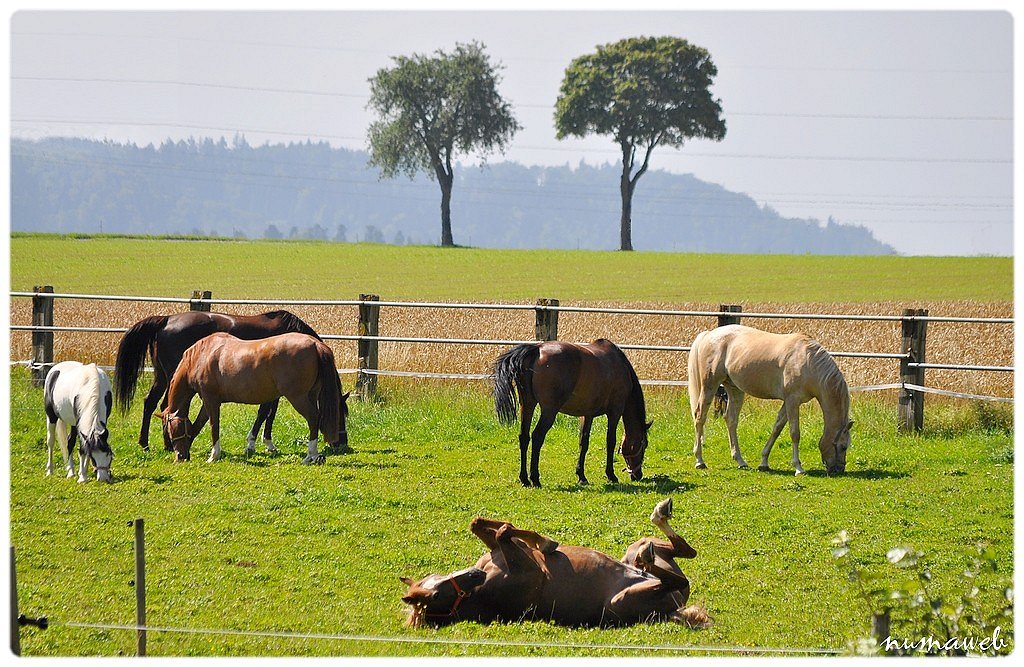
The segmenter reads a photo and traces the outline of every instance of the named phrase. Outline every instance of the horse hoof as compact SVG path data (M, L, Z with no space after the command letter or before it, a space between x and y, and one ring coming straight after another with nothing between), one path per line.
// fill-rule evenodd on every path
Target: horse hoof
M758 466L758 471L765 472L766 472L770 471L770 467L766 464L763 464Z
M541 552L545 554L549 554L554 552L559 548L559 543L553 540L549 539L545 539L540 548Z
M695 463L695 468L697 469L701 469L699 470L707 469L706 465L703 461Z
M802 476L806 474L804 470L800 469L799 469L794 472L795 476Z
M308 455L303 459L302 464L305 465L321 465L325 463L325 456L321 454L314 456Z
M671 498L666 498L655 507L650 518L651 522L656 525L662 521L672 518L672 511L673 507Z
M738 469L742 470L746 470L749 469L749 465L744 462L743 462L736 464L738 465Z
M579 475L578 479L578 483L581 485L589 485L589 481L584 477Z

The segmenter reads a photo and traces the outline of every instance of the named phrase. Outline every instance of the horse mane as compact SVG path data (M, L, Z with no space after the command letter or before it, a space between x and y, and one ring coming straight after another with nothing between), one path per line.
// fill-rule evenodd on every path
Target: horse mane
M263 316L269 319L280 320L288 330L313 336L318 340L322 340L313 328L292 312L285 310L276 310L264 313Z
M638 377L630 361L623 351L613 342L607 339L601 338L593 342L598 343L605 343L616 353L623 363L629 374L631 382L631 404L634 402L639 409L639 417L642 423L646 424L647 420L645 402L641 385Z
M821 386L831 394L838 398L840 406L848 410L849 406L849 388L844 376L833 358L818 341L811 339L808 343L808 348L810 363L819 377Z

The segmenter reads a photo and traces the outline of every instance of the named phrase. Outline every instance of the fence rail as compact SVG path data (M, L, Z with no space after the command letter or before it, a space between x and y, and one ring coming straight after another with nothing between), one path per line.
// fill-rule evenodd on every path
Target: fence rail
M862 391L899 388L899 424L901 430L920 430L923 426L924 394L931 393L963 398L1012 402L1012 398L984 396L925 387L924 374L927 369L959 371L1014 372L1013 366L933 363L926 361L925 346L928 323L948 323L1013 325L1014 318L935 316L922 309L905 309L902 315L868 314L778 313L743 312L738 305L722 305L718 311L599 307L563 305L556 299L539 299L533 304L382 301L377 295L365 294L353 300L317 299L214 299L209 291L195 290L191 298L61 293L54 292L52 286L42 286L31 292L10 291L11 298L31 298L33 305L33 325L11 325L11 332L30 332L33 338L33 357L30 363L35 381L40 382L53 361L52 342L54 333L76 332L91 333L125 333L129 328L93 326L53 326L54 301L62 299L188 304L190 310L208 311L215 305L312 306L358 307L357 335L323 333L324 340L356 342L359 367L355 368L357 392L366 399L375 392L377 376L459 379L482 379L490 376L477 374L413 372L378 368L378 345L384 343L510 346L541 340L558 339L558 313L585 313L714 318L719 326L739 322L742 318L902 323L903 336L896 351L830 351L833 357L899 361L901 383L850 388ZM455 309L467 310L532 311L537 318L533 339L480 339L402 336L382 336L378 334L381 308ZM689 353L690 346L627 343L618 343L625 350ZM686 381L647 379L642 384L669 386L687 386Z

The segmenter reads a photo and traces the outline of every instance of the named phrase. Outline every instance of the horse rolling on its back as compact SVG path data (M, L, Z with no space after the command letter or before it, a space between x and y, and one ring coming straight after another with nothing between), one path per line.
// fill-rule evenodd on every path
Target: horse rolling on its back
M260 339L288 332L304 333L319 339L318 335L309 325L289 311L279 310L252 316L235 315L220 313L192 311L178 314L152 316L136 322L123 337L119 345L115 366L115 390L117 402L124 415L130 406L148 352L152 360L154 371L153 384L145 399L139 443L142 448L148 450L150 421L159 403L166 408L168 383L185 351L199 340L215 332L225 332L246 340ZM256 437L265 420L264 444L270 452L276 451L271 438L272 426L278 404L277 400L261 405L248 438L248 453L254 451ZM165 440L165 449L171 449L170 443Z
M624 430L621 452L632 481L643 479L642 466L648 441L647 432L651 424L647 422L643 392L633 368L625 354L611 341L600 339L588 344L577 344L555 341L522 344L502 354L495 362L493 395L498 418L506 424L516 420L516 401L518 396L520 427L519 439L521 455L520 481L523 485L539 487L539 455L545 438L559 412L581 417L580 447L576 473L580 484L588 483L583 471L593 417L607 414L608 424L606 443L606 476L613 484L618 482L613 469L613 457L618 421L623 420ZM532 435L532 447L529 474L527 470L527 453L531 440L530 428L534 411L539 404L541 413Z
M308 454L302 463L323 463L323 456L317 452L318 432L332 446L347 446L347 394L343 394L332 351L321 341L304 334L289 333L257 340L241 340L227 333L215 333L200 340L185 352L170 382L167 408L161 413L166 437L171 441L176 461L189 460L191 444L205 421L197 419L195 426L188 420L189 406L193 397L199 394L210 422L213 446L209 461L216 461L220 455L220 405L226 403L263 404L285 397L306 420L309 428Z
M517 622L526 619L548 620L565 626L611 626L660 621L675 621L695 627L705 627L710 623L702 607L686 606L690 593L690 583L674 559L696 557L696 551L670 527L671 499L664 500L655 509L650 519L668 539L646 537L633 543L619 561L599 551L585 547L561 545L536 532L519 529L506 522L476 518L469 528L489 549L474 566L445 575L432 574L418 581L404 577L400 578L409 588L401 600L412 608L408 623L411 627L440 626L462 621L493 622Z
M61 451L69 478L74 476L72 448L80 438L78 482L87 482L87 461L92 461L98 481L112 482L111 465L113 456L108 440L107 421L112 405L111 384L105 372L94 364L84 365L75 361L66 361L54 365L47 374L44 386L44 408L47 419L47 433L46 444L48 452L46 474L50 476L54 472L53 451L55 436L60 440Z
M799 457L799 405L817 399L823 413L825 427L818 447L828 474L845 473L847 450L850 444L849 391L844 377L833 359L818 342L803 334L775 334L740 325L728 325L698 334L692 345L689 358L689 396L695 431L694 453L697 468L706 468L702 457L703 431L709 408L718 387L723 384L728 395L725 415L733 458L741 468L747 467L740 452L737 434L738 418L745 394L764 399L778 399L784 402L761 456L760 470L769 470L768 457L777 438L788 421L793 445L792 462L797 476L804 473Z

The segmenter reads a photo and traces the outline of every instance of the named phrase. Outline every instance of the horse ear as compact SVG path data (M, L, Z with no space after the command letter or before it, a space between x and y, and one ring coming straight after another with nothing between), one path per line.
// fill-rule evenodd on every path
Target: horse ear
M350 395L351 392L345 392L342 397L342 401L347 400Z
M645 431L649 430L653 425L654 421L653 418L652 420L646 423L645 426Z
M414 582L409 578L404 576L400 576L399 578L401 582L405 584L407 586L412 586Z
M847 431L851 431L854 424L854 421L852 420L847 424L846 429Z

